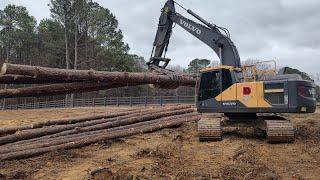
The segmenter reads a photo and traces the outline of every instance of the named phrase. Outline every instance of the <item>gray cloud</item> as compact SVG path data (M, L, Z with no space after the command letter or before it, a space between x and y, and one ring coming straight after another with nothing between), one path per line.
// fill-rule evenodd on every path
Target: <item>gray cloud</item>
M235 1L231 0L218 1L206 0L199 1L193 0L180 0L180 2L200 15L209 21L222 26L226 27L230 30L232 39L237 46L242 60L249 58L256 58L266 60L275 59L280 66L291 66L307 72L319 72L320 64L319 62L320 58L320 13L319 9L320 5L320 1L316 0L300 1L302 0L270 0L266 1L248 0ZM110 9L119 20L119 25L123 32L125 40L131 47L131 52L148 58L150 55L160 13L160 11L166 0L137 0L133 1L127 0L95 0L101 5ZM168 57L173 58L172 64L177 64L186 67L192 58L208 58L214 60L218 59L212 50L180 28L176 27L173 34L168 55ZM50 12L48 6L49 0L1 0L0 9L9 3L14 3L26 6L32 15L38 19L49 17ZM179 13L191 17L178 8Z

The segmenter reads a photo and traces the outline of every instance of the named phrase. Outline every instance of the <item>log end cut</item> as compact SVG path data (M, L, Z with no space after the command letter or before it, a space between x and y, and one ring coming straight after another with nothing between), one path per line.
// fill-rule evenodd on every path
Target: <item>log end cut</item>
M7 70L7 64L6 63L2 63L4 64L2 65L0 75L5 75Z

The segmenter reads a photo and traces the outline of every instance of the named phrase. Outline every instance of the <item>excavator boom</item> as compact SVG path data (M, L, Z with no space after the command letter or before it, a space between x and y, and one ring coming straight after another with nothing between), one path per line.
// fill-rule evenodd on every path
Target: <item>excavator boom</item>
M154 48L152 52L150 60L147 64L156 66L161 68L165 68L168 64L170 60L165 58L166 52L169 45L170 38L172 33L173 24L175 23L207 45L217 54L220 59L222 65L225 65L235 67L241 67L240 58L236 47L230 39L229 35L226 29L217 26L209 23L191 10L187 10L187 12L200 21L202 24L193 21L176 12L175 7L175 2L172 0L168 0L165 5L160 16L158 28L154 43ZM162 67L160 64L161 61L166 63ZM221 33L220 29L226 32L226 34Z

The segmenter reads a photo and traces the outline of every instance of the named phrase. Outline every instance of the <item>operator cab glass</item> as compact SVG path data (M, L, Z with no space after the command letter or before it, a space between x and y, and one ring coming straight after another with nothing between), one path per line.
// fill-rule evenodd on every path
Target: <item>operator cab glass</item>
M229 70L225 69L217 69L217 70L205 72L201 74L201 80L199 88L198 99L198 101L203 101L215 98L225 90L229 88L233 84L231 74ZM221 73L222 75L222 80L221 77Z

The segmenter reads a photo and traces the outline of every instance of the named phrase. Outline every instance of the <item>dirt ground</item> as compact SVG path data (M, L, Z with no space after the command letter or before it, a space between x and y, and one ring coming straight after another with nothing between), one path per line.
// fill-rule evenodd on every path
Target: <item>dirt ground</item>
M307 115L284 115L294 120L297 138L295 144L268 144L264 138L256 138L251 134L226 134L221 142L202 143L198 141L196 130L196 123L189 123L173 129L167 129L154 133L135 136L114 141L102 142L85 148L50 153L30 159L0 162L0 179L170 179L288 179L320 179L320 112ZM0 127L11 125L26 124L33 122L48 120L54 118L67 117L89 113L96 113L116 110L112 108L82 108L80 109L56 109L9 111L0 111Z

